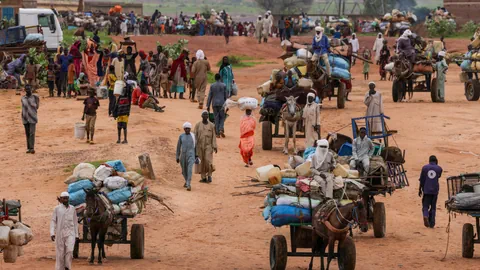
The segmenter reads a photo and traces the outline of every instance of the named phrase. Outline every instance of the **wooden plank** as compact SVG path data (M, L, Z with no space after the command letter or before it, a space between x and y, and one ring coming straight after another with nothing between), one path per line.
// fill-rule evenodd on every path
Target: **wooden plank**
M140 166L142 170L144 177L154 180L156 179L152 165L150 157L148 153L143 153L145 154L142 154L138 157L139 159Z

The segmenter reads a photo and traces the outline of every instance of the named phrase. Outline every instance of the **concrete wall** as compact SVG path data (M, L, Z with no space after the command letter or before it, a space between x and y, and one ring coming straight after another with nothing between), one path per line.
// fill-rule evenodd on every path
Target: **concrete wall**
M85 6L84 11L101 11L107 13L109 12L110 8L114 7L117 4L123 7L122 12L122 13L126 13L126 14L133 10L135 14L142 14L143 16L143 5L142 3L134 4L126 4L111 2L93 2L85 1Z
M472 20L478 24L480 21L479 10L480 12L480 1L476 0L444 0L444 5L447 10L453 14L456 18L457 25L460 26L469 21Z

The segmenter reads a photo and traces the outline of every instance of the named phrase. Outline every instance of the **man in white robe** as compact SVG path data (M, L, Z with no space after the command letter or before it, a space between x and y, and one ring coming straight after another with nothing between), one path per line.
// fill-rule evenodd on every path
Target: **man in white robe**
M317 141L317 146L316 151L312 158L311 169L314 176L314 180L319 184L323 193L325 197L329 198L333 198L333 193L334 175L331 173L336 166L336 161L332 153L329 152L329 144L327 140L323 139Z
M51 240L56 243L56 263L55 270L63 270L72 269L72 265L73 251L76 239L78 236L78 220L76 211L74 206L69 205L69 194L66 192L62 192L58 200L61 203L55 207L50 225L50 230Z
M379 33L376 39L372 49L375 53L375 61L377 65L379 64L380 60L380 53L382 49L384 44L383 45L384 39L381 33Z
M262 32L263 42L266 43L267 43L270 29L271 21L269 17L270 16L267 12L262 22Z
M303 110L303 114L302 116L304 120L305 134L305 147L306 149L313 146L315 141L320 139L320 114L321 104L314 103L315 96L314 92L307 95L307 103Z
M384 113L383 99L381 93L375 90L375 86L376 86L374 82L370 82L369 85L370 91L365 94L364 103L367 107L366 116L377 116ZM381 118L379 116L374 118L370 118L367 120L369 125L369 130L371 136L374 133L382 133L383 130Z

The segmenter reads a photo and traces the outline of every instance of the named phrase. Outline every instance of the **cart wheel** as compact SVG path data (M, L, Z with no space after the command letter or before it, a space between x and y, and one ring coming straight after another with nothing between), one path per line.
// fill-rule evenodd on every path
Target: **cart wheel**
M435 78L433 78L431 84L431 90L430 88L431 98L432 102L438 102L439 98L438 93L437 83L437 79Z
M348 270L354 270L356 265L356 249L355 244L353 240L350 236L346 236L344 243L344 247L343 250L339 250L339 256L338 261L339 265L343 264L343 268L339 268L341 269Z
M376 202L374 206L373 224L374 236L377 238L384 238L386 233L386 216L384 203L378 202Z
M79 239L76 239L73 252L73 258L78 259L79 257Z
M400 98L400 94L403 93L403 87L404 85L402 81L398 80L394 80L394 81L392 85L392 97L394 102L398 102Z
M287 261L287 245L286 238L282 235L276 235L272 237L270 244L270 269L275 270L282 270L286 269Z
M474 253L474 229L472 224L467 223L463 225L462 236L462 257L467 258L472 258Z
M272 123L269 121L266 120L262 122L262 149L265 150L272 150Z
M468 101L475 101L479 100L480 96L480 83L476 80L470 80L465 83L465 94Z
M144 226L141 224L133 224L131 228L131 236L130 251L130 255L131 259L143 259L144 257Z
M343 109L345 108L346 94L346 87L345 83L340 82L340 83L338 87L337 100L337 108L339 109Z

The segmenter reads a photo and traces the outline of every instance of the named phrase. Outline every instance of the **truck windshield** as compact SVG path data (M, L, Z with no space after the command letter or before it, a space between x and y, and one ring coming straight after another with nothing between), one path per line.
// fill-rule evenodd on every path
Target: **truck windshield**
M55 19L54 15L52 14L39 14L38 17L38 22L41 27L48 27L52 32L52 33L56 30Z

